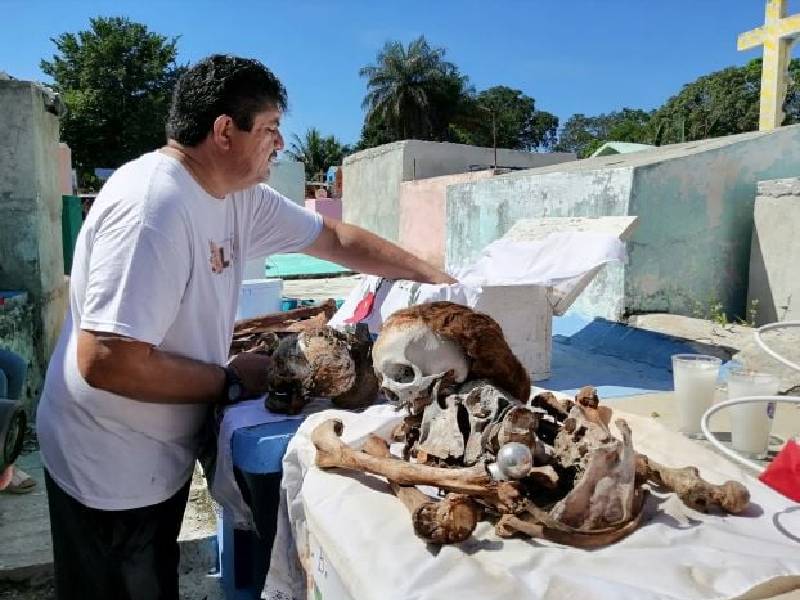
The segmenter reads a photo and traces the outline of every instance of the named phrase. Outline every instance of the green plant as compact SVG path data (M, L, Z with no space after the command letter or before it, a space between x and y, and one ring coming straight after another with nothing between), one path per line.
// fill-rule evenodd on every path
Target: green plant
M747 310L747 318L737 317L731 321L725 311L723 303L716 299L712 299L705 303L694 300L691 312L691 316L695 318L711 321L716 324L723 327L734 323L746 327L755 327L758 310L759 301L756 299L752 300Z
M710 304L710 310L709 319L715 323L721 326L725 326L729 324L727 316L723 309L724 307L722 303L715 300Z

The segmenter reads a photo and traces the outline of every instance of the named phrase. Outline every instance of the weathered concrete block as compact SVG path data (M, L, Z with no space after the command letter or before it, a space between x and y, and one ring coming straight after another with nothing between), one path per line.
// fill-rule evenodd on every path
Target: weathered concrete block
M39 367L44 370L60 330L66 309L67 291L63 271L63 252L61 236L61 213L62 203L59 179L59 138L58 106L52 95L37 84L14 80L0 81L0 288L26 290L31 304L32 330L29 335L35 346Z
M551 374L552 332L552 310L548 300L548 288L536 286L506 286L502 287L485 287L474 309L489 315L501 326L504 336L512 351L535 381L549 378Z
M446 214L446 188L450 185L481 180L493 176L493 170L485 170L472 173L466 173L402 182L400 186L399 209L399 237L398 244L407 251L440 268L445 268Z
M343 221L361 226L393 242L399 242L400 226L400 186L402 182L429 178L491 168L494 164L494 149L466 145L413 140L405 140L373 148L348 156L343 162ZM574 160L576 155L569 153L534 153L503 149L497 149L497 167L524 168L547 165Z
M754 222L750 261L748 300L748 308L753 307L755 311L755 320L758 325L777 321L800 320L800 271L797 264L800 257L800 177L758 182L754 211Z
M589 159L508 174L478 182L447 187L447 267L457 267L469 264L483 247L504 235L518 219L552 216L639 216L639 226L628 243L629 257L627 266L609 265L574 306L585 314L617 319L628 313L667 312L689 315L700 305L719 301L730 318L745 312L756 181L790 176L800 172L800 125L767 132L757 132L668 146L625 155Z
M303 206L305 201L305 168L302 162L282 158L271 165L269 178L266 181L267 184L281 194L295 202L297 204Z

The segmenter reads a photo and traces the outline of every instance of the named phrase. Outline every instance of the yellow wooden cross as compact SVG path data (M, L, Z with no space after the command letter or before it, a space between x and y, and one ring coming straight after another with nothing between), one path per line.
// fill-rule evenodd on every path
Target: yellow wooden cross
M787 88L787 78L791 47L800 35L800 15L786 16L787 8L787 0L766 0L765 25L739 35L737 46L738 50L746 50L763 44L763 56L760 101L760 130L772 130L781 125L784 115L782 108Z

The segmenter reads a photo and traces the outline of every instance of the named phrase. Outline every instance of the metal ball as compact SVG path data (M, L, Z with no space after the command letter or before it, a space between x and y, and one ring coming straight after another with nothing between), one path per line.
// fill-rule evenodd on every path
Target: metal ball
M511 479L518 479L527 476L533 466L533 458L530 449L522 443L514 442L509 442L502 446L497 455L497 463L499 468L504 475Z

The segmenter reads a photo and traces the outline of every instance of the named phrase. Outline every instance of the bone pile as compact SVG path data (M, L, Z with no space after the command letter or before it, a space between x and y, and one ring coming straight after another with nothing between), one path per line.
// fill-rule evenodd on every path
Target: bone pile
M336 311L336 304L332 298L319 305L306 307L275 313L267 314L252 318L240 320L235 323L233 338L230 349L230 357L245 351L251 352L266 351L274 346L274 338L280 337L290 334L296 334L306 331L318 329L325 326Z
M341 442L342 422L328 419L312 432L318 467L363 471L387 478L393 492L409 510L414 531L421 539L434 544L457 543L469 538L480 520L490 520L500 537L526 536L584 548L603 546L621 539L640 526L648 487L676 493L687 506L702 511L740 513L749 505L749 493L741 483L731 481L715 486L703 480L695 467L668 468L635 451L631 431L622 418L613 422L619 435L612 433L610 408L600 405L594 387L583 387L573 400L561 400L546 392L531 398L529 377L507 345L500 328L490 317L453 303L435 302L397 311L386 321L371 355L382 392L407 414L394 436L402 446L402 457L391 456L387 442L374 436L359 450ZM440 491L436 498L424 493L415 486L433 486Z
M366 325L359 325L346 332L341 332L326 326L336 310L335 300L330 299L323 304L241 320L236 323L230 351L231 357L245 351L270 355L274 361L267 374L268 393L265 405L272 412L298 414L312 397L329 397L336 407L346 409L363 408L373 403L378 393L378 387L371 360L372 341Z
M267 373L269 393L266 402L267 408L275 413L298 414L312 397L330 397L335 407L346 409L356 409L363 408L373 403L378 393L378 385L371 361L372 342L366 325L360 325L350 332L341 332L324 325L315 327L309 327L298 333L290 333L270 338L262 338L261 350L273 358L273 367Z

